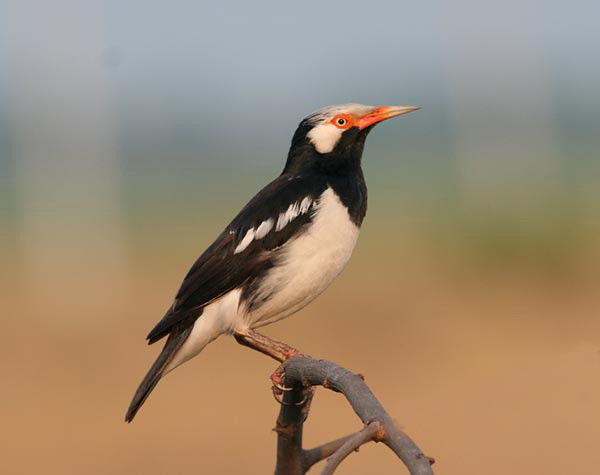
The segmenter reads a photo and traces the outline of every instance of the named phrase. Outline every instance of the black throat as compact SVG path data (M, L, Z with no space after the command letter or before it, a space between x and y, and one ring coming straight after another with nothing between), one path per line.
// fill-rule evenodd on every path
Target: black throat
M335 147L331 152L324 154L318 152L307 137L311 127L301 123L294 135L282 175L303 176L314 178L315 182L325 187L331 187L346 207L351 219L357 226L361 225L366 213L367 205L367 189L361 166L361 162L365 141L371 127L360 130L356 127L352 127L343 133Z

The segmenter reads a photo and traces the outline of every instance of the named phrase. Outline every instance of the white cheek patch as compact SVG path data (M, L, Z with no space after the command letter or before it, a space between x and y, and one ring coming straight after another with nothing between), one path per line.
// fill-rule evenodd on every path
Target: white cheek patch
M318 152L323 154L330 153L338 142L344 130L339 128L334 125L329 123L326 123L315 126L307 135L307 136L315 147Z

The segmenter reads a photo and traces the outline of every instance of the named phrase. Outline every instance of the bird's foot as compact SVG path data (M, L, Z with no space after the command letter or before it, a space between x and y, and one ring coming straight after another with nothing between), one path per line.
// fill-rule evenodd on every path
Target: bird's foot
M286 344L273 339L249 329L244 330L234 330L234 336L238 343L251 348L269 356L282 363L294 357L309 356ZM273 373L270 378L272 382L272 391L275 398L281 405L305 405L310 397L312 397L312 390L309 388L288 387L284 385L285 372L284 364L281 364ZM297 397L292 391L298 390L302 390L302 398ZM288 397L283 397L287 393L291 395Z
M296 406L309 405L314 393L314 388L310 386L306 386L301 388L295 387L285 386L284 382L285 374L285 369L283 363L274 371L270 377L272 384L272 392L275 399L279 404L283 405ZM302 399L298 400L298 396L294 395L291 391L301 391ZM298 352L297 356L305 356ZM286 397L286 393L290 393L290 396Z
M279 395L284 392L291 391L295 388L291 387L287 387L283 384L283 380L285 375L283 365L281 365L271 374L270 378L273 386L273 392L277 391Z
M272 388L272 393L274 398L280 405L287 406L304 406L302 412L308 413L311 401L314 394L315 388L310 386L299 388L286 387L273 383Z

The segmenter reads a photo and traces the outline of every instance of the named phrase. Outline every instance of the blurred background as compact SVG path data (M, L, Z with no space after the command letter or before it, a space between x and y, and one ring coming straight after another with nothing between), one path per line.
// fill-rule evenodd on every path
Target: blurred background
M2 334L0 459L3 473L121 474L270 473L274 467L276 403L272 400L268 376L276 365L223 337L161 383L131 426L122 418L135 388L160 348L145 346L144 337L166 310L188 267L249 198L282 170L291 134L302 117L323 105L342 102L422 106L422 111L379 125L369 137L363 162L369 188L369 211L353 260L331 289L303 312L264 331L307 352L361 372L387 409L436 463L437 474L590 473L600 465L600 184L599 3L590 1L304 2L9 1L0 1L0 293ZM307 447L358 429L360 424L340 396L319 389L306 429ZM340 474L399 473L402 468L386 448L372 444L340 466Z

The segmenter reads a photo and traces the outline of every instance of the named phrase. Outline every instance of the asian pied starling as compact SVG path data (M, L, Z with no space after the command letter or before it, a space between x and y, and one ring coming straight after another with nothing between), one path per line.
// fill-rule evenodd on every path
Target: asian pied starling
M139 386L128 409L125 419L130 422L160 379L175 368L200 353L207 344L224 334L233 334L240 342L271 355L285 345L258 334L253 329L278 321L300 310L326 289L345 266L354 248L367 207L367 191L361 167L361 158L367 135L374 125L386 119L415 111L417 107L376 107L357 104L326 106L301 121L293 137L285 166L281 175L261 190L241 211L192 266L185 278L170 308L147 337L150 345L167 336L164 348Z

